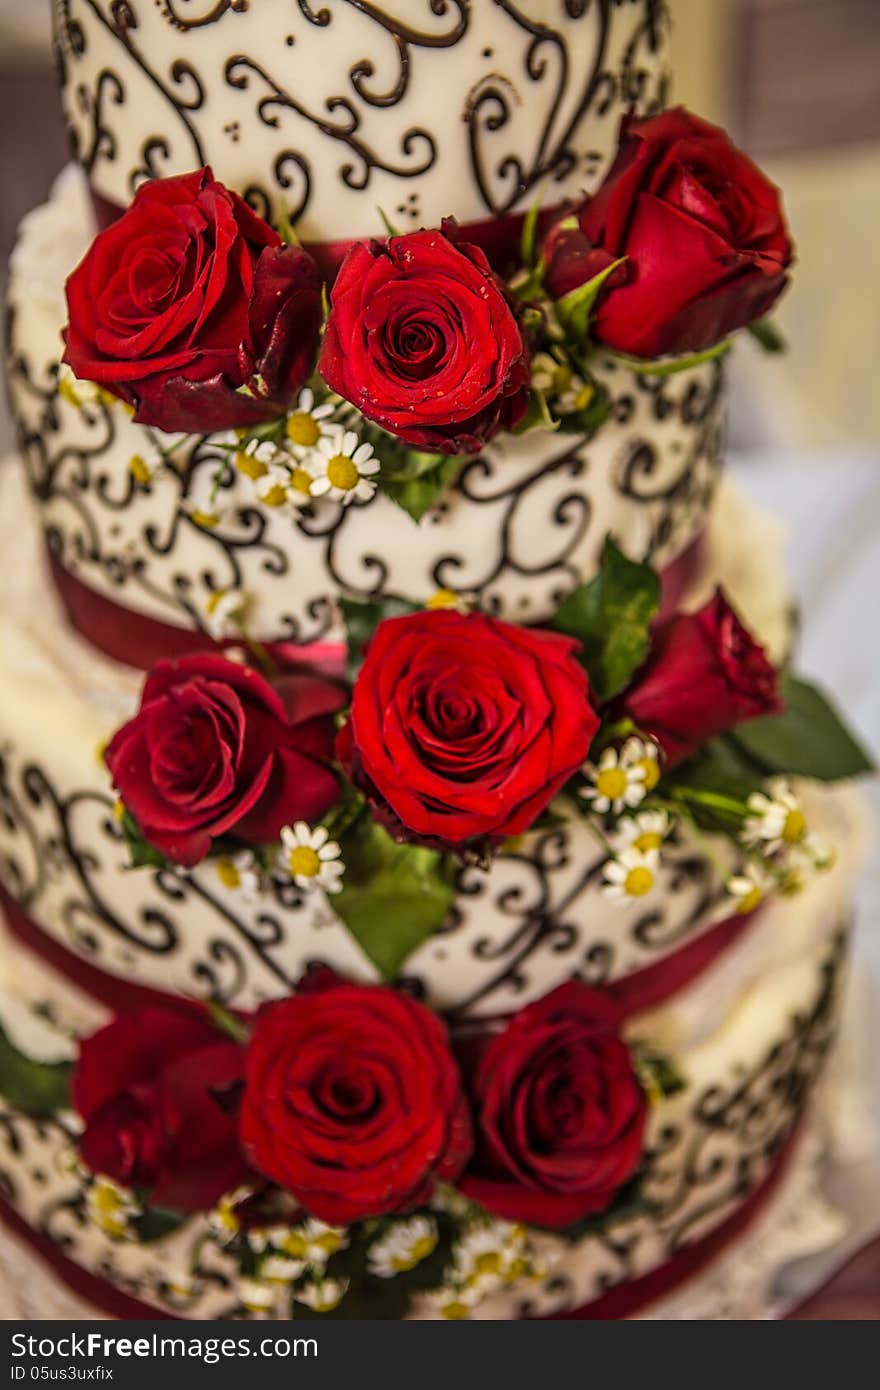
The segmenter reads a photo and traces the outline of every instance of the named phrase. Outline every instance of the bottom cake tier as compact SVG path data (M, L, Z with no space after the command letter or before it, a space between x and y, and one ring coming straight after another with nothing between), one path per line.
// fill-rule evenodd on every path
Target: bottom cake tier
M664 1006L628 1020L627 1035L661 1044L685 1082L682 1090L655 1103L651 1111L639 1195L633 1204L564 1238L532 1229L505 1226L503 1239L520 1245L520 1273L509 1260L493 1277L492 1250L483 1250L480 1297L469 1303L434 1292L416 1298L406 1316L424 1318L469 1316L483 1319L627 1317L689 1276L740 1234L773 1190L790 1156L816 1081L835 1034L845 970L847 905L852 864L844 863L796 899L775 901L718 965ZM168 1234L140 1222L134 1201L84 1170L77 1157L78 1118L64 1110L32 1116L6 1101L0 1110L0 1179L5 1217L83 1297L114 1316L190 1318L311 1317L315 1311L290 1300L289 1279L254 1279L252 1257L266 1242L258 1230L233 1232L235 1216L223 1201L214 1211L191 1217ZM102 1022L104 1011L27 959L24 1000L15 952L9 954L0 1017L6 1044L45 1067L73 1057L76 1042L58 1018L58 1001L66 996L82 1027ZM847 792L824 798L826 813L855 855L860 834L860 807ZM369 1317L397 1317L395 1301L372 1306ZM42 1000L51 999L55 1021L48 1023Z

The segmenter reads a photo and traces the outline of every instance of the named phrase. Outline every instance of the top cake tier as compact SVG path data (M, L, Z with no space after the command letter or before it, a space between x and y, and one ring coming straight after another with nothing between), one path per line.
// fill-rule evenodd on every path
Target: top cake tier
M548 206L595 188L611 163L622 113L632 108L649 112L664 103L666 18L662 0L386 0L379 4L358 0L125 0L55 0L54 19L64 110L78 156L100 200L122 209L142 179L176 174L210 163L216 176L274 220L286 213L307 241L324 242L379 233L381 211L404 230L438 223L448 215L470 224L524 210L536 200Z

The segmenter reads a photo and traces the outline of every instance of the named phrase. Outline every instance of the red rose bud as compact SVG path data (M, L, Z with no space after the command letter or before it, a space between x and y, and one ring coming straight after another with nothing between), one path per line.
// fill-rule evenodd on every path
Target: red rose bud
M471 1126L459 1075L442 1022L422 1004L385 987L352 985L326 977L314 988L264 1008L258 1016L248 1052L240 1125L243 1148L257 1170L294 1194L308 1212L331 1224L341 1224L414 1207L429 1200L437 1182L455 1180L472 1152Z
M391 433L416 447L438 453L475 453L500 429L511 429L524 415L528 401L529 369L527 348L505 289L479 248L454 241L441 231L424 231L354 247L343 264L332 291L331 309L318 367L330 387Z
M573 216L568 216L552 226L543 243L542 254L545 266L544 284L552 298L557 301L593 279L614 262L614 258L605 250L593 247ZM625 282L625 269L621 266L605 285Z
M314 367L322 315L320 278L312 260L302 249L284 245L275 231L206 169L141 185L127 213L98 236L67 282L68 321L63 359L78 377L98 383L135 407L137 422L167 431L206 432L252 425L282 414Z
M617 159L595 196L582 207L578 220L586 243L613 259L626 257L624 284L616 273L600 297L592 326L596 340L618 351L646 358L703 351L767 313L781 294L793 253L777 189L723 131L679 108L642 120L624 119Z
M354 687L350 719L337 738L337 752L347 771L379 808L391 811L399 836L452 846L487 837L496 839L525 832L586 757L599 720L590 703L587 676L576 658L577 642L554 633L521 628L475 614L421 612L380 623Z
M755 642L720 590L698 613L674 615L655 630L649 660L623 699L623 711L641 728L660 743L669 764L676 764L696 752L707 740L749 719L781 712L777 675L760 645Z
M206 857L216 836L229 835L257 845L277 840L281 827L298 819L314 822L338 800L338 784L328 765L333 752L334 714L347 702L343 689L334 682L301 670L282 675L272 685L254 670L215 654L193 654L174 661L160 661L145 680L139 712L113 736L104 756L116 789L147 840L169 859L189 867Z
M478 1141L476 1157L459 1185L464 1193L504 1219L559 1229L609 1206L617 1190L634 1174L642 1155L647 1103L625 1042L619 1037L619 1010L606 996L573 980L520 1011L483 1049L472 1082Z
M195 1007L189 1012L147 1009L116 1019L82 1042L72 1081L72 1103L86 1124L79 1143L82 1160L90 1170L129 1188L148 1188L152 1204L182 1212L210 1209L222 1195L238 1186L249 1174L238 1143L237 1121L218 1101L214 1093L227 1091L243 1078L244 1049L217 1030L203 1011Z

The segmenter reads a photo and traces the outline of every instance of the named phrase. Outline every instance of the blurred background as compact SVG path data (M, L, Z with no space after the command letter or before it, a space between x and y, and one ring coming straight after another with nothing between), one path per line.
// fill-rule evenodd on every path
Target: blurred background
M775 317L790 347L784 357L767 358L745 340L734 355L730 437L730 466L744 489L786 523L789 568L803 617L799 666L834 690L862 737L876 751L880 746L880 640L876 612L880 583L880 0L667 0L673 16L674 97L725 126L782 187L799 254L795 280ZM0 0L0 286L20 216L44 198L67 154L49 49L49 0ZM804 1310L804 1317L880 1319L880 1243L875 1243ZM856 973L880 995L880 862L876 853L862 884ZM0 456L13 447L5 401L0 398ZM880 1009L868 1021L880 1056ZM877 781L869 792L880 815ZM875 1208L880 1216L880 1178L877 1174Z

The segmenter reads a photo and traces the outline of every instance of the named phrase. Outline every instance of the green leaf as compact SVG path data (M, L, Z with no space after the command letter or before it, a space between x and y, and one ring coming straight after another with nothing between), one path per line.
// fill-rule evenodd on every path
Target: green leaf
M339 602L346 631L347 651L347 675L350 681L354 681L363 663L365 649L378 624L387 618L404 615L416 611L416 606L402 599L390 598L373 601L362 601L343 598Z
M552 1232L571 1242L579 1241L589 1235L600 1235L616 1225L634 1220L654 1209L645 1193L642 1174L638 1173L616 1193L610 1206L603 1211L589 1215L561 1231Z
M625 256L614 261L590 280L563 296L556 304L556 310L559 320L567 336L580 346L588 340L592 311L599 293L606 280L626 260Z
M606 701L622 690L645 658L649 645L649 627L658 609L660 594L659 578L650 566L629 560L608 536L605 541L600 570L591 581L575 590L561 605L552 624L557 630L577 638L583 646L582 659L588 670L593 689L600 700Z
M731 732L728 738L743 751L767 774L792 774L830 782L872 771L873 765L870 757L845 726L833 706L815 686L787 674L781 680L781 694L785 707L784 713L744 723Z
M748 330L764 351L770 354L777 354L786 352L788 347L787 341L772 321L767 317L756 321L749 325Z
M432 466L418 470L416 464L410 475L398 472L380 477L379 485L384 492L414 520L418 523L455 476L462 464L461 458L454 456L440 456L439 463L436 455L415 455L416 460L432 460Z
M669 1097L678 1093L685 1089L687 1083L683 1075L669 1058L646 1052L636 1052L637 1071L642 1079L643 1087L649 1096Z
M333 897L332 906L386 981L394 980L407 956L424 940L443 925L454 900L454 866L450 857L420 846L399 844L366 814L341 842L346 867L342 891Z
M71 1064L66 1062L54 1063L39 1062L27 1057L16 1049L4 1032L0 1029L0 1092L13 1107L29 1115L43 1116L69 1108Z
M748 797L763 786L763 772L736 746L726 738L718 738L708 743L699 753L664 776L662 783L663 792L671 801L683 803L703 829L728 833L739 829L746 814Z
M630 369L640 375L645 376L667 377L719 358L727 354L732 346L732 341L728 339L704 351L679 357L651 359L640 358L618 353L609 354L613 361Z
M560 428L560 423L551 415L544 393L536 390L530 390L527 410L512 432L516 435L524 435L536 429L555 431Z
M206 1006L212 1021L219 1031L238 1043L242 1044L248 1041L250 1034L249 1030L239 1018L218 1001L213 999L206 1001Z
M157 1241L171 1234L180 1228L186 1219L182 1214L166 1209L156 1207L146 1209L131 1222L132 1228L136 1231L138 1240L144 1243Z
M129 849L130 860L128 866L132 868L151 867L165 867L168 863L166 856L148 842L136 821L127 808L124 808L120 820L121 829Z
M536 258L537 230L538 219L541 207L541 199L539 195L531 204L525 217L522 228L520 248L522 266L530 270L534 267Z

